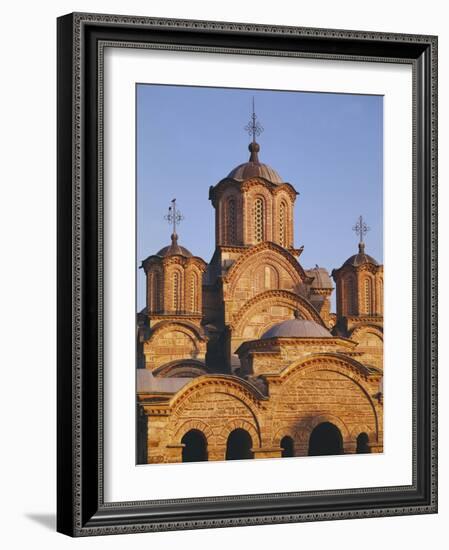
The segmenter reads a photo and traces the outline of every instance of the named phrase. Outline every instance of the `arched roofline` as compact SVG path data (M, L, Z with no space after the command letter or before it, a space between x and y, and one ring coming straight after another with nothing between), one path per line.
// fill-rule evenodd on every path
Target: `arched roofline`
M252 406L258 407L260 403L267 400L267 397L262 394L257 388L242 378L233 375L217 374L208 374L194 379L183 387L174 395L170 401L170 407L173 409L180 406L183 401L187 399L195 393L209 386L214 386L218 389L225 389L225 393L235 397L239 394L242 401L248 405L252 411Z
M271 251L279 254L289 262L298 275L301 282L309 283L313 282L313 278L308 276L305 271L293 255L287 250L274 242L268 241L264 241L247 249L231 267L223 279L225 283L232 285L243 265L259 254L266 251Z
M234 316L230 324L232 329L237 329L248 312L258 304L271 299L272 298L280 298L280 302L293 306L299 306L299 309L309 313L311 319L327 329L327 327L315 307L305 298L293 292L278 289L264 291L258 294L246 302Z
M350 339L354 335L360 332L370 332L375 334L381 338L383 342L383 335L384 337L383 329L381 326L373 324L364 324L362 325L357 325L350 331L349 335Z
M204 362L194 359L186 358L188 359L177 359L162 365L152 371L154 376L163 376L171 373L172 371L185 366L200 371L200 375L209 373L209 370Z
M354 373L357 378L365 380L373 375L373 371L353 358L347 356L339 353L331 352L324 352L310 355L292 363L283 370L280 374L280 379L284 381L293 375L298 371L305 368L312 368L316 366L322 368L326 366L331 367L350 367L350 371Z
M147 341L148 342L152 341L157 334L163 330L173 327L174 328L179 327L177 328L183 329L184 332L189 332L195 336L198 339L204 342L206 341L206 338L200 329L194 324L187 321L169 320L164 320L159 322L151 329L151 333Z

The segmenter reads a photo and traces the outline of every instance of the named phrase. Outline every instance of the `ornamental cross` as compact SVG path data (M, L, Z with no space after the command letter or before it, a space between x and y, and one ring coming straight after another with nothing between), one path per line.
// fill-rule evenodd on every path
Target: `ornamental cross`
M171 200L171 206L169 206L168 210L168 214L163 217L168 221L168 223L173 225L173 233L175 236L176 232L176 226L180 224L184 217L181 212L177 210L176 203L176 199Z
M370 228L364 221L362 216L360 215L356 223L353 228L353 231L358 235L360 239L359 243L363 243L363 238L366 233L370 230Z
M255 113L255 107L254 96L252 102L252 113L251 118L247 125L244 128L247 133L252 137L252 141L255 142L256 140L256 136L259 136L264 130L264 129L259 122Z

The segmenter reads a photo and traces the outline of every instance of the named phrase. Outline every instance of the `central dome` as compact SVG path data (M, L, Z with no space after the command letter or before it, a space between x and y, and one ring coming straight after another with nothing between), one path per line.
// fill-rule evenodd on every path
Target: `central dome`
M280 337L301 338L332 338L332 336L328 330L313 320L297 319L288 320L275 324L262 335L262 339L276 338Z
M268 165L260 162L258 158L258 154L260 147L258 143L252 141L248 148L251 153L249 161L245 163L241 164L236 167L229 173L228 177L239 181L243 181L250 178L256 177L260 177L278 185L284 183L278 172Z

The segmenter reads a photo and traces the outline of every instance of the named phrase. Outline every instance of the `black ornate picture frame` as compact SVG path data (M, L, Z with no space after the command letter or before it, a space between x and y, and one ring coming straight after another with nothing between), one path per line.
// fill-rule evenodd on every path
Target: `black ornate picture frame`
M432 36L291 27L76 13L58 18L58 390L58 483L57 530L68 535L80 536L265 524L430 513L437 513L437 38ZM103 123L102 117L104 44L138 48L155 46L170 49L264 56L292 56L308 58L410 64L413 71L413 259L413 480L412 485L275 494L266 493L261 479L260 494L164 500L154 500L150 490L146 502L104 502L103 483Z

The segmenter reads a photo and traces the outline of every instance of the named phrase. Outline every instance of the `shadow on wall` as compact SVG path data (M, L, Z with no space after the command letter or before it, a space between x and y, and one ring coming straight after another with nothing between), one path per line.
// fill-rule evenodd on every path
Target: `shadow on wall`
M52 531L56 531L56 513L51 514L35 513L28 513L24 516L30 520L41 525L46 528Z

